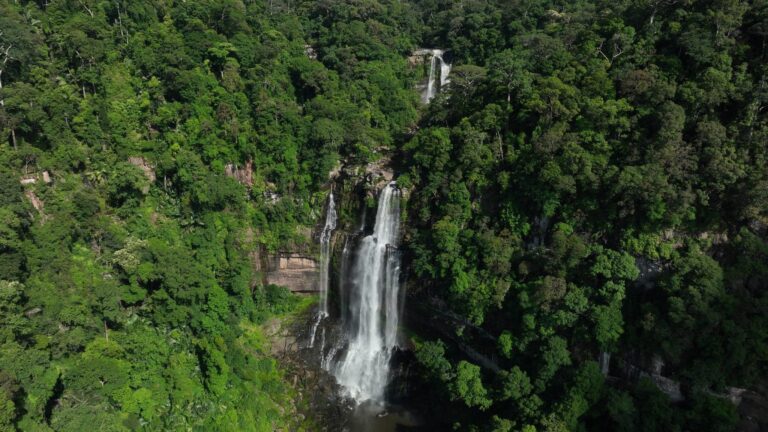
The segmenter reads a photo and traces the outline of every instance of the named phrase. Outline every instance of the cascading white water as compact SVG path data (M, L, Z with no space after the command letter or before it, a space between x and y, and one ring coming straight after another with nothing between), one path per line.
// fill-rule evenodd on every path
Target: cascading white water
M316 315L310 331L310 339L308 347L313 349L317 329L319 325L323 318L324 318L322 314L318 312Z
M430 67L427 86L422 95L422 102L426 104L437 94L438 88L437 89L438 71L437 64L440 63L439 74L439 78L440 88L443 88L449 81L448 77L451 70L451 65L445 62L443 57L444 51L439 49L430 50Z
M350 321L349 316L348 300L349 296L349 289L347 286L347 281L346 277L348 270L351 255L350 244L350 237L348 236L345 241L344 247L342 252L340 270L340 276L338 286L338 295L340 306L342 326L347 329L346 324Z
M427 104L435 95L436 92L435 87L435 83L436 81L435 76L437 57L433 54L430 61L430 67L427 85L425 92L422 96L422 101Z
M604 376L608 376L610 371L610 365L611 353L603 351L601 351L598 358L599 364L601 371Z
M400 256L396 246L399 238L400 206L400 193L394 181L381 191L373 234L363 238L351 269L348 308L352 319L348 329L349 344L346 353L335 366L333 372L337 380L344 388L348 396L360 403L367 400L382 401L389 377L389 364L392 352L397 343L397 329L399 322L399 286Z
M320 307L311 331L309 347L313 348L317 328L321 321L329 315L328 310L329 267L330 261L330 242L333 231L336 227L337 221L337 216L333 194L332 190L329 196L324 227L320 235L320 270L319 279Z
M441 54L438 58L441 66L440 71L440 83L441 89L446 86L449 82L449 76L452 66L452 65L445 62Z
M330 242L332 234L336 227L337 221L337 213L335 207L335 202L332 190L328 199L328 206L326 214L326 219L324 227L320 237L321 248L320 259L320 269L319 286L321 299L320 312L324 317L328 317L328 299L329 277L330 251Z

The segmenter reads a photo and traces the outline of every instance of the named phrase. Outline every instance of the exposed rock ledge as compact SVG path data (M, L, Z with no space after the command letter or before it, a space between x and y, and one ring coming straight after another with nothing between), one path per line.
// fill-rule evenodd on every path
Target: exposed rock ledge
M314 258L303 255L290 253L280 253L266 258L266 283L278 285L286 287L293 292L316 292L319 288L318 284L319 276L319 269L317 261Z
M429 62L431 57L433 54L433 49L429 48L418 48L411 52L407 59L409 65L414 66L421 65Z
M29 174L25 175L20 178L20 185L26 185L35 184L41 177L44 183L49 184L52 182L52 177L48 171L44 171L40 174Z
M156 174L153 166L148 160L143 157L139 156L132 156L128 158L128 162L133 165L140 169L148 180L150 184L156 182ZM147 194L149 191L150 187L149 183L142 188L142 193Z
M249 159L245 164L245 165L241 167L235 164L230 163L225 166L225 175L229 177L233 178L248 188L252 188L254 184L254 179L253 162Z

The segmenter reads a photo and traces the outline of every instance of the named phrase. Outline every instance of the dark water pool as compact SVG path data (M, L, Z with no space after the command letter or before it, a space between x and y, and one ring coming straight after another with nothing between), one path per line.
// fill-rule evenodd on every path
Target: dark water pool
M422 419L415 413L403 407L391 405L384 405L372 402L364 402L356 407L345 429L348 432L393 432L416 431L424 431L429 430Z

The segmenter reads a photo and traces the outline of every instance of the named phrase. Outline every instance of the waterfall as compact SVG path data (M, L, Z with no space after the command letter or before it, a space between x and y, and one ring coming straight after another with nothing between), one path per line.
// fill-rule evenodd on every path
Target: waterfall
M441 89L449 82L448 77L451 70L451 65L445 62L443 58L444 51L439 49L434 49L429 51L431 56L430 61L430 67L427 86L422 95L422 102L426 104L435 96L438 90L437 84L438 78L439 78L439 89ZM439 61L439 72L437 66ZM436 75L439 73L439 77Z
M389 376L389 365L391 354L397 343L397 330L400 312L399 303L399 288L400 256L396 246L399 238L400 192L393 181L381 191L373 233L362 239L350 270L348 308L350 322L346 330L349 343L346 352L332 371L349 396L359 402L367 400L382 401Z
M446 63L441 55L439 59L441 67L440 68L440 87L441 89L450 82L448 78L453 65Z
M599 364L601 372L604 376L608 376L610 371L610 364L611 354L607 352L601 351L599 357Z
M328 200L328 205L325 224L320 236L321 251L320 252L320 276L319 287L321 299L320 312L324 317L328 317L328 298L329 276L330 254L330 242L333 231L336 227L337 219L337 212L336 214L333 192L331 191Z
M321 314L319 311L317 315L316 313L315 319L311 327L310 334L310 341L308 346L309 348L313 348L317 329L319 325L323 318L322 312Z
M349 265L351 259L350 242L350 237L348 236L345 241L344 247L342 253L338 285L340 309L341 313L341 323L344 329L347 329L347 323L351 321L348 311L349 311L348 305L349 291L347 277Z
M332 190L329 196L324 227L320 235L320 268L319 281L320 303L319 311L313 324L311 331L309 347L313 348L317 328L321 321L329 315L328 310L329 267L330 263L330 242L333 231L336 227L337 219L337 213L336 213L333 193Z
M427 86L426 90L422 97L423 103L428 103L435 95L435 79L436 61L436 57L433 53L430 63L430 68Z

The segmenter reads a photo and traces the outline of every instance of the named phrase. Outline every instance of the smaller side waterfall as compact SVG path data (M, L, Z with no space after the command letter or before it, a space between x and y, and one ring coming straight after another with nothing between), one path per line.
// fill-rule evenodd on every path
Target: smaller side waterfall
M310 341L309 347L313 348L317 328L321 321L329 315L328 310L329 267L330 263L330 242L332 234L336 227L337 221L337 216L333 194L332 190L329 196L324 227L320 235L320 268L319 281L320 303L319 310L311 330Z
M436 65L437 57L433 54L430 61L430 68L428 80L427 87L424 94L422 95L422 99L424 103L428 103L434 97L436 93L435 86L435 77Z
M608 376L610 371L610 364L611 354L603 351L604 352L600 352L599 357L599 364L601 371L601 372L604 376Z
M312 325L310 332L310 337L309 348L313 348L314 347L314 343L317 330L318 327L323 318L324 318L322 314L318 312Z
M320 274L319 287L321 299L320 312L324 317L328 317L328 299L329 277L330 253L330 242L332 234L336 227L337 221L337 216L333 192L331 191L328 200L328 204L325 224L320 236L321 251L320 252Z
M348 310L348 306L350 294L349 284L346 278L348 271L349 263L351 259L350 241L350 237L347 236L342 253L338 285L340 309L341 313L341 325L346 328L350 320Z
M426 104L436 95L439 90L449 83L448 77L452 66L443 60L444 51L439 49L430 50L430 67L427 86L422 95L422 102ZM440 67L438 68L438 61ZM438 85L438 79L439 81L439 88Z

